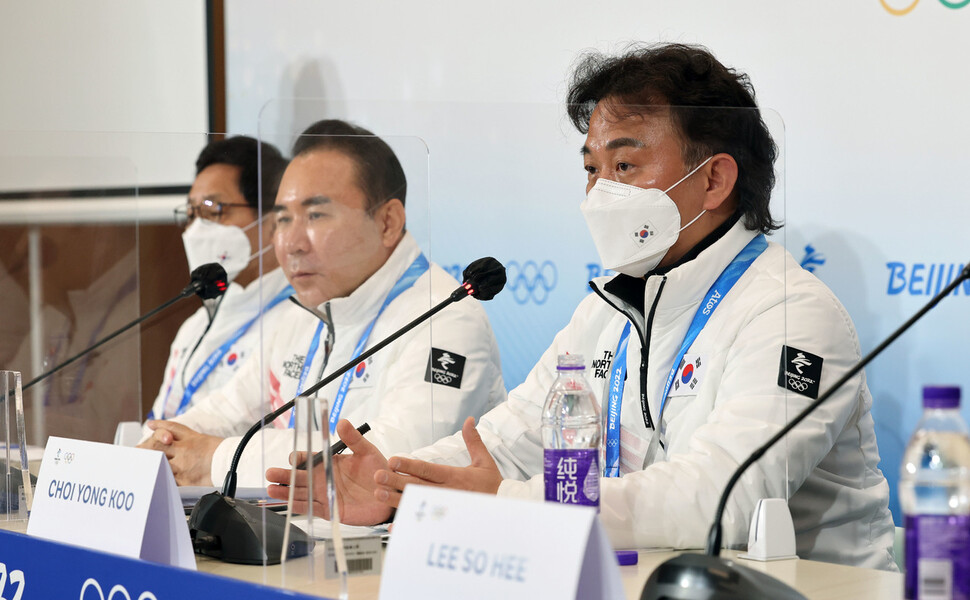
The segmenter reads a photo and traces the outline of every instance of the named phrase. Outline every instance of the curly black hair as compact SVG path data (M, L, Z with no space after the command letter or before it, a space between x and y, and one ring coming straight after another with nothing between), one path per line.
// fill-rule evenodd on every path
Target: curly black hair
M582 133L587 133L592 112L600 101L607 100L610 111L620 118L637 114L653 114L668 110L674 125L684 141L683 160L690 167L717 153L727 153L737 161L739 173L736 187L740 212L748 229L768 232L782 225L772 219L769 208L771 191L775 184L774 163L777 157L777 148L757 108L754 90L747 75L723 66L707 48L682 44L661 44L631 49L619 56L608 56L594 51L580 58L572 76L567 97L567 113L574 126Z

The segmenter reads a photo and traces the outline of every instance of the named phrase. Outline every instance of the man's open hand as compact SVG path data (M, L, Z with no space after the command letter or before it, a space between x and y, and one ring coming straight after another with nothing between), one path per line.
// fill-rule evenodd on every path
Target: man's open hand
M459 467L440 465L419 460L393 456L388 462L388 468L376 471L374 480L378 487L375 491L375 497L389 507L398 507L405 486L411 484L428 485L494 494L498 489L503 479L494 460L488 451L475 426L475 418L469 417L463 424L462 435L472 463L466 467Z

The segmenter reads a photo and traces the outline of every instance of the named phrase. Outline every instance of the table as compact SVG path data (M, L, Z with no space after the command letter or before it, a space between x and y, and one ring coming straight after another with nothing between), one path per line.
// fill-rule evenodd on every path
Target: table
M903 578L902 574L798 559L769 562L766 563L737 559L738 551L725 550L722 554L746 566L777 578L798 590L811 600L829 600L849 598L864 600L870 599L903 598ZM338 579L324 579L324 545L320 542L312 556L288 561L286 565L260 566L236 565L197 555L198 572L226 577L231 579L291 590L305 595L334 598L339 596L340 588ZM619 568L627 598L638 599L644 584L657 565L681 552L666 550L640 550L638 564ZM350 578L348 586L351 600L373 600L379 596L381 579L379 574ZM26 531L26 521L13 522L0 522L0 528L20 533ZM186 572L180 569L171 574Z
M777 578L800 591L810 600L879 599L897 599L903 597L903 578L901 574L799 559L769 562L765 563L738 559L739 563ZM228 564L204 557L198 559L199 570L211 573L277 587L285 587L304 594L335 598L339 595L339 581L324 579L321 552L314 552L315 581L308 581L305 575L309 570L309 557L291 561L288 567L274 566L263 568ZM619 567L627 599L637 600L648 577L660 563L682 552L668 551L640 550L638 565ZM351 600L369 600L378 598L380 577L375 575L349 578L349 596ZM735 560L739 552L726 550L721 555Z
M726 550L721 554L751 568L766 573L794 587L812 600L830 600L850 598L861 600L902 599L903 578L901 574L798 559L770 562L766 563L737 559L738 552ZM224 563L204 556L196 556L199 572L275 587L283 588L308 595L335 598L339 596L339 580L324 578L324 545L320 542L312 556L288 561L286 565L278 565L263 567ZM640 550L638 565L619 567L627 599L638 599L645 581L659 564L681 552L665 550ZM349 578L349 597L353 600L373 600L379 597L380 575L372 575ZM26 521L16 522L0 522L0 528L22 533L26 530Z

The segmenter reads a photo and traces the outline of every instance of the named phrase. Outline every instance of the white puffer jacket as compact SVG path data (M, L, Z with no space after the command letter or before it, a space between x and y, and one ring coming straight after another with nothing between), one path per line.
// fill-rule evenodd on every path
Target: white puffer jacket
M601 480L601 519L615 547L703 548L720 494L736 467L812 399L779 386L782 347L794 348L811 362L822 359L819 388L822 393L861 357L858 340L849 315L827 287L799 266L783 247L770 243L721 302L684 357L694 368L693 376L668 397L662 423L664 445L651 460L646 456L654 431L645 426L640 399L640 360L647 362L646 395L653 423L658 423L662 390L690 324L709 288L734 257L758 234L737 223L696 257L661 275L647 277L644 294L645 317L610 291L609 277L591 282L597 292L585 298L523 384L509 393L509 400L483 417L478 428L506 478L498 493L541 500L543 493L540 418L543 401L556 375L557 354L582 353L588 366L587 375L605 411L609 366L625 323L634 320L627 353L627 376L621 411L621 477ZM895 571L892 550L894 528L888 508L889 486L877 466L879 459L865 376L860 373L748 470L734 489L724 515L724 544L735 547L746 544L749 521L758 498L788 498L796 530L798 554L805 558ZM468 458L459 434L413 454L419 458L453 464L467 464Z
M483 307L474 298L467 298L443 310L355 368L340 416L358 426L367 421L372 428L366 437L387 455L412 451L459 430L465 417L481 415L505 399L498 347ZM226 386L202 399L183 415L172 419L201 432L226 438L214 453L211 472L213 483L221 486L241 435L264 415L297 395L297 387L303 364L320 318L302 307L292 304L280 307L276 331L263 331L265 361L251 360ZM325 349L328 329L325 325L306 380L305 389L350 360L366 327L374 320L386 296L421 251L413 238L407 233L386 263L372 276L347 297L334 299L316 308L316 313L330 315L334 342L328 358ZM387 306L375 323L367 349L448 296L460 284L433 262L429 269ZM285 466L294 443L289 411L251 440L240 462L238 486L245 487L265 486L264 473L268 467ZM319 391L318 396L330 405L337 393L342 377ZM327 427L326 417L318 405L315 422L318 427ZM322 438L318 433L313 440L313 450L321 450Z

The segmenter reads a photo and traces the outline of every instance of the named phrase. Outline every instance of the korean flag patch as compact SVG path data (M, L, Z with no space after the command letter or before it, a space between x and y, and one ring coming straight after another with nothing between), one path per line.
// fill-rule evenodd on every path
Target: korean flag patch
M675 374L674 379L671 385L668 397L689 396L696 395L704 375L707 359L701 355L697 354L687 354L681 361Z
M353 375L351 381L351 385L353 389L357 389L373 387L375 378L374 358L373 356L357 364L353 370Z
M431 349L424 381L460 389L466 357L456 353L436 348Z

